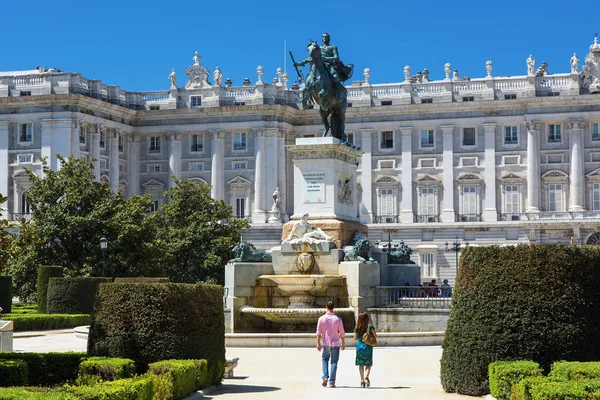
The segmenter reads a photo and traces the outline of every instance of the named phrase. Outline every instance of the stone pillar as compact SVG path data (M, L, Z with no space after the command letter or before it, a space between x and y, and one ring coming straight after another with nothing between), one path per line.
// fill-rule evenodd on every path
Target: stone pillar
M119 188L120 173L119 168L119 132L116 130L107 130L107 136L109 136L109 175L110 187L112 191L116 192Z
M371 129L360 130L362 139L361 144L361 150L364 151L361 162L361 175L362 197L360 208L360 222L364 224L373 222L372 189L372 135L373 133Z
M100 180L100 130L105 128L98 124L99 125L96 125L90 126L91 132L90 155L93 159L92 163L94 168L93 171L96 182Z
M581 126L580 128L581 121L575 120L570 121L571 127L569 140L570 160L570 179L569 206L568 210L574 212L584 211L584 188L585 184L583 146L582 131Z
M453 137L454 125L446 125L441 127L443 134L443 188L444 192L443 201L443 205L441 219L442 222L455 222L454 197L454 176L453 153Z
M177 178L177 179L181 179L181 164L182 144L181 135L177 133L173 132L169 134L169 174ZM172 188L176 186L175 181L169 177L169 188Z
M80 157L79 131L79 130L83 125L82 121L76 120L72 120L71 123L70 138L69 136L70 142L70 155L76 158Z
M287 221L287 216L288 214L286 205L287 193L287 184L286 153L285 143L287 132L283 131L281 135L278 138L277 162L278 176L277 178L279 190L281 198L280 206L281 218L283 222Z
M224 139L218 131L208 131L211 135L211 186L212 184L211 193L212 197L217 200L224 200Z
M264 133L260 131L255 131L255 151L256 161L254 187L254 210L252 216L252 223L265 223L267 218L265 208L265 188L266 172L265 173L266 166L266 147Z
M496 176L495 153L495 142L496 124L484 124L485 140L485 150L484 154L485 160L484 181L485 185L485 200L484 209L482 217L483 221L497 221L496 194Z
M280 172L277 167L278 163L278 139L280 135L278 130L267 130L265 137L265 146L266 150L265 155L265 206L265 212L270 211L273 204L271 196L278 184L278 176Z
M137 195L141 194L140 187L140 138L133 134L130 137L130 141L127 154L128 158L128 189L129 195Z
M402 153L402 159L401 163L402 171L402 176L401 180L402 188L402 195L400 219L401 223L414 223L413 196L413 192L412 185L413 181L412 170L412 127L408 127L406 128L400 128L402 139L401 145Z
M48 119L33 123L33 134L36 135L41 124L41 156L47 158L48 167L55 171L60 169L60 164L57 158L57 154L67 158L71 153L71 141L69 137L71 133L71 120L58 120Z
M526 121L527 135L527 205L526 212L540 212L540 178L540 162L539 123Z
M9 197L9 156L9 123L3 120L0 124L0 171L3 171L0 174L0 195L7 197ZM0 204L0 212L1 214L0 219L8 219L8 201Z

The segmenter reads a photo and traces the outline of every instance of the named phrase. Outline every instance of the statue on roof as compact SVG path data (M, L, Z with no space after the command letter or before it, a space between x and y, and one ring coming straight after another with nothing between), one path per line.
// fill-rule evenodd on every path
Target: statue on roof
M534 76L535 66L536 63L535 60L531 54L530 55L526 60L527 68L527 75L530 76Z
M570 60L571 68L571 72L572 74L576 74L579 73L579 67L580 61L576 54L577 53L574 53Z
M172 69L172 71L169 76L169 77L171 84L171 90L176 89L177 89L178 85L177 86L176 74L175 69Z

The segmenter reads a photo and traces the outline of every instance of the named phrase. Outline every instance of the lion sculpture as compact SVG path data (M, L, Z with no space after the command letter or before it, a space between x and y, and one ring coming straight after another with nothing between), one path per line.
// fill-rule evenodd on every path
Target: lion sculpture
M248 242L241 241L233 247L232 252L235 258L229 261L232 262L272 262L272 258L271 254L261 250L256 250L255 246Z
M392 251L393 252L388 253L388 264L416 264L409 259L412 253L412 249L402 241L401 241L399 246Z
M355 245L352 249L345 253L344 257L344 261L358 261L362 263L371 262L375 261L369 257L369 252L371 245L368 239L365 237L358 240Z

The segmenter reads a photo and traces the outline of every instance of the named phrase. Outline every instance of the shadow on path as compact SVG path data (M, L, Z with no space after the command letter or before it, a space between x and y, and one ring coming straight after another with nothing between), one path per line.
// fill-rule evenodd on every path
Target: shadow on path
M222 384L217 390L215 394L240 393L254 393L269 392L281 390L281 388L272 386L248 385L232 385Z

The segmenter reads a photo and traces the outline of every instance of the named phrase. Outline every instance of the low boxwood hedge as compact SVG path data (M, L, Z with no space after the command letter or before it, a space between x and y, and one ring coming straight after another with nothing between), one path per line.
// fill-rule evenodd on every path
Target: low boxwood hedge
M531 361L498 361L489 365L490 394L498 400L510 400L511 390L513 385L528 377L538 376L542 376L542 371L538 363Z
M10 313L12 309L12 277L8 276L0 275L0 305L3 309L2 313Z
M600 378L600 362L572 362L561 361L553 363L549 377L557 381L589 379Z
M66 386L64 390L73 395L78 399L83 400L146 400L159 399L158 397L154 397L154 385L152 377L147 375L101 383L91 386ZM160 399L168 399L165 397L161 397Z
M35 386L51 386L58 385L69 382L73 382L77 379L79 364L88 356L84 353L75 353L71 352L65 353L22 353L0 352L0 361L11 360L22 360L27 364L28 378L28 385Z
M549 371L552 362L562 360L594 361L600 359L600 299L597 292L600 285L600 248L588 246L568 246L553 244L537 244L501 247L466 247L461 254L458 279L452 297L452 306L444 338L440 372L442 385L445 391L481 397L489 392L488 367L490 363L501 360L532 360L539 363L544 371Z
M542 376L535 376L531 377L528 377L512 385L510 400L532 400L531 390L533 386L547 381L547 378Z
M55 278L53 277L49 279L47 291L47 303L46 312L50 314L92 314L96 294L98 286L102 283L108 283L112 282L112 278L99 277Z
M170 281L168 277L116 277L114 281L114 283L169 283Z
M77 400L77 398L72 394L52 389L42 388L0 388L0 400L13 400L17 399L22 400Z
M12 360L0 360L0 386L6 387L13 386L23 386L28 384L28 373L27 364L25 361L18 359Z
M85 385L99 380L106 381L113 381L132 377L135 373L135 366L133 360L120 358L96 357L92 357L83 361L82 361L79 367L78 385Z
M600 399L600 379L564 381L554 381L547 379L543 381L535 382L530 389L531 396L531 400L561 400L565 399L574 400L595 400Z
M198 381L197 374L197 368L194 360L166 360L150 364L148 374L152 377L154 384L155 397L159 399L172 399L177 400L182 399L191 393L197 390L197 385Z
M47 299L47 290L48 282L50 277L63 277L63 268L60 266L53 266L43 265L38 268L37 291L37 304L39 313L46 313Z
M225 360L225 344L223 302L221 287L216 285L169 283L160 284L128 283L119 284L100 284L88 341L88 355L93 356L124 357L134 360L139 374L145 372L150 363L171 359L207 359L210 384L219 384L223 377Z
M17 314L9 314L3 315L3 319L13 321L13 327L14 331L34 331L56 329L68 329L84 325L89 325L91 321L91 316L87 314Z

